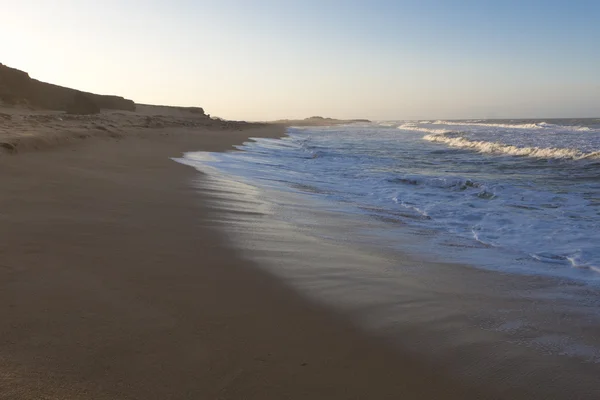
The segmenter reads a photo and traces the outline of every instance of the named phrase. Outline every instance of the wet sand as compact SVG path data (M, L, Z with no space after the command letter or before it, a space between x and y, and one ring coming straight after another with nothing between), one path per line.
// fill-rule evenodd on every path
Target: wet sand
M282 127L161 127L143 131L115 126L116 135L103 135L54 147L0 156L0 393L0 398L11 399L444 399L488 398L460 385L443 368L391 349L386 343L367 336L345 319L308 301L274 277L247 260L209 222L221 217L207 202L208 196L189 184L199 173L169 159L191 150L224 151L252 136L281 136Z
M596 290L577 282L532 275L504 274L465 264L456 264L410 248L428 242L426 230L405 228L397 231L389 239L368 237L369 232L387 229L378 219L361 217L339 210L343 205L286 191L265 181L261 183L227 174L227 167L213 168L211 163L193 162L194 156L203 161L202 154L195 153L184 159L205 173L191 183L207 197L207 205L218 211L219 219L207 222L222 230L244 256L255 261L257 266L280 278L304 297L324 306L352 321L369 334L385 340L404 361L408 355L444 376L460 380L481 390L480 397L468 396L464 398L539 399L600 399L598 343L600 321L597 314L599 296ZM463 251L475 251L470 246Z

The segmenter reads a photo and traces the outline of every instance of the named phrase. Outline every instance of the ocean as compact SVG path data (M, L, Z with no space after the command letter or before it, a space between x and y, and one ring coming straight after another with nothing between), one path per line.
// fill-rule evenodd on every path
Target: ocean
M341 212L357 214L387 222L380 233L388 245L402 247L402 243L394 243L392 232L412 227L431 231L433 243L428 243L428 253L435 252L434 257L448 254L447 246L492 247L496 263L486 260L491 257L482 250L478 261L468 254L456 260L470 262L477 266L515 272L549 274L592 282L600 281L600 119L584 120L536 121L445 121L391 122L320 128L290 128L288 137L280 140L262 139L240 146L241 152L213 154L213 160L205 163L231 175L242 177L258 187L269 187L331 202ZM382 243L375 233L373 242Z
M600 388L595 382L600 361L600 119L538 120L385 121L326 127L292 127L282 139L255 139L227 153L188 153L178 161L195 167L207 175L195 184L215 193L214 207L232 214L233 224L222 228L252 256L304 293L353 317L363 326L406 346L412 334L418 336L408 346L422 353L444 360L458 357L464 369L457 373L475 378L517 383L523 375L556 394L559 387L570 393L574 389L560 379L577 376L577 389L600 396Z

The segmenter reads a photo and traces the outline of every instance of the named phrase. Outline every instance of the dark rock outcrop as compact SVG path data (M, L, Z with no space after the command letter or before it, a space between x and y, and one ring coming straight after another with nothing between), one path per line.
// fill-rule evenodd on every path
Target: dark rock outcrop
M188 111L193 114L205 115L204 109L200 107L185 107L184 109Z
M14 152L16 151L16 147L14 144L6 142L0 142L0 148L2 148L9 152Z
M82 93L76 93L73 98L72 103L68 104L66 109L67 113L72 114L87 115L92 114L96 114L100 113L101 109L89 96Z
M131 100L126 99L118 96L102 95L77 91L77 90L64 87L43 82L30 78L27 73L13 68L8 67L0 63L0 100L7 104L26 104L45 109L66 111L73 104L75 96L82 93L101 109L109 109L118 110L135 111L135 103Z

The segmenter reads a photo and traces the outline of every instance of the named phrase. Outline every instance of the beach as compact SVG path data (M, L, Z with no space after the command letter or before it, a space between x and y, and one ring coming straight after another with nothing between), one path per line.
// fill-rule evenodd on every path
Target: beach
M120 399L124 400L207 399L599 400L600 396L600 182L600 53L591 51L600 36L600 2L566 3L543 7L512 2L274 2L269 1L195 2L52 2L10 1L2 9L0 31L6 39L0 61L0 400Z
M205 178L193 183L200 191L211 191L218 200L213 206L228 217L220 227L233 242L261 267L289 283L302 294L348 318L370 334L384 338L402 354L409 354L459 380L484 390L486 397L542 399L594 399L600 395L597 379L600 356L598 305L600 301L595 267L597 223L596 189L598 161L593 157L598 128L596 119L567 120L391 121L323 127L290 127L283 139L257 139L226 153L190 152L181 161L198 168ZM430 136L460 140L440 144Z
M449 367L431 365L411 355L395 351L383 341L367 335L348 320L300 296L298 292L243 257L212 223L221 217L208 203L209 196L190 184L190 180L204 179L193 169L170 160L190 150L224 151L253 137L279 137L285 133L281 126L211 123L201 126L165 126L141 127L121 121L127 113L115 117L103 114L97 117L110 122L109 131L82 126L53 128L57 122L48 121L22 126L21 133L44 130L61 139L48 144L30 137L20 152L0 155L0 277L0 398L17 399L242 399L287 398L291 399L444 398L481 398L475 390L464 386L448 373ZM82 137L60 136L61 129L77 133Z

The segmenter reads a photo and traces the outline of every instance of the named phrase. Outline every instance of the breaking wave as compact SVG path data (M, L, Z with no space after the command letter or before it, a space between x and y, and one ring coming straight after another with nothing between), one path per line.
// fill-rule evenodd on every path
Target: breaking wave
M578 126L561 126L544 122L516 124L491 123L475 121L451 121L439 120L431 123L434 125L442 125L465 126L497 127L511 129L548 129L559 128L564 130L583 131L590 131L590 127Z
M406 123L396 127L398 128L396 129L422 132L434 134L441 134L452 133L452 131L445 129L440 129L430 128L418 126L416 124L410 123Z
M439 130L441 132L434 132L422 138L428 141L447 144L448 146L457 148L474 150L481 153L504 154L515 156L525 156L538 158L555 159L570 159L577 160L595 158L600 158L600 151L588 152L584 152L576 149L564 148L521 147L495 142L471 140L461 136L458 132Z

